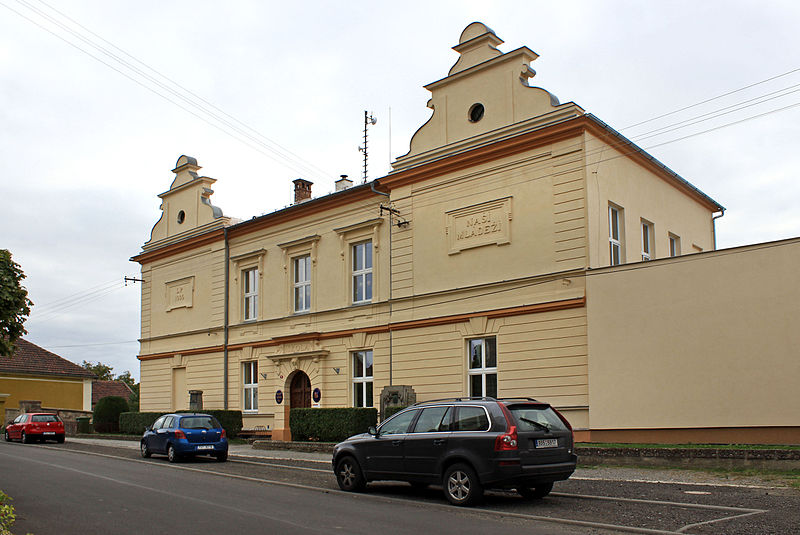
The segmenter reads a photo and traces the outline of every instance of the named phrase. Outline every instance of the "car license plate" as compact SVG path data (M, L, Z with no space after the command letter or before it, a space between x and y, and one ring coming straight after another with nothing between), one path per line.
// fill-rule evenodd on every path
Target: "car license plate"
M213 450L215 446L211 445L199 445L198 447L197 445L197 450Z
M42 434L47 435L55 435L55 432L45 432Z
M558 446L558 439L539 439L535 441L536 448L553 448Z

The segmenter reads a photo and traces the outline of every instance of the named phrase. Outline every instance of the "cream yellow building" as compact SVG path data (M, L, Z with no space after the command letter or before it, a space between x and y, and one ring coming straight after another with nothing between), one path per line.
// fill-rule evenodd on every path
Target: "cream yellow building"
M631 429L649 429L654 439L672 440L675 429L689 429L690 440L703 440L707 429L756 426L759 405L752 407L753 417L739 420L701 411L688 424L663 403L683 393L676 386L704 389L703 377L665 384L652 366L673 354L668 338L633 367L645 329L631 333L624 322L638 309L623 280L654 273L654 289L681 275L675 266L726 264L725 255L715 251L714 222L724 208L618 133L572 102L562 103L546 90L529 86L535 53L526 47L502 54L498 35L479 22L466 27L454 49L461 55L445 77L428 85L432 115L411 139L410 152L394 161L392 173L359 187L339 180L336 193L312 199L310 182L295 180L295 202L291 207L238 223L210 204L212 178L199 176L197 160L181 155L169 190L161 194L163 214L136 260L142 265L141 411L188 408L190 391L202 391L204 407L242 409L246 426L267 425L278 439L289 439L288 410L292 407L379 406L381 390L390 385L409 385L419 400L464 395L531 396L550 402L566 414L582 439L626 437ZM671 307L669 287L663 287L665 302L648 319L658 325L663 315L694 325L678 303ZM794 411L785 411L769 423L796 438L798 429ZM715 374L734 374L719 352ZM767 402L789 402L780 389ZM617 398L622 384L631 384L631 391ZM700 295L706 288L699 280L692 288ZM686 398L703 402L713 392Z

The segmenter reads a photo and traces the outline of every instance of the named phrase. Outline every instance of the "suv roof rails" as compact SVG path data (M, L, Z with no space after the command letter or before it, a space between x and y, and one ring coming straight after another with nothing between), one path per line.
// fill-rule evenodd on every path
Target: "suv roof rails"
M468 396L464 397L454 397L437 399L422 401L415 403L409 406L415 406L424 404L442 402L465 401L497 401L499 400L493 397L483 396Z
M499 398L498 401L524 401L547 404L546 403L533 398L527 397L508 397L506 398Z
M428 400L417 402L409 406L410 407L416 406L424 404L449 402L470 401L522 401L538 403L546 403L530 397L510 397L498 398L487 396L464 396L462 397L453 397Z

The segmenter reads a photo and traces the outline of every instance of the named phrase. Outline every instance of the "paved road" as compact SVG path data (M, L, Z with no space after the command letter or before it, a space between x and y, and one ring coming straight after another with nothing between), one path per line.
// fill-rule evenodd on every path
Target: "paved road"
M645 478L627 469L582 470L573 480L557 484L552 497L531 504L510 493L489 493L483 506L468 511L446 505L440 489L433 487L422 493L413 492L408 485L392 483L371 484L363 496L338 492L326 455L257 450L244 446L233 447L229 463L201 460L171 465L159 456L146 460L138 458L137 443L73 440L63 445L29 445L0 443L0 487L13 497L20 517L15 533L132 533L224 529L230 532L279 533L311 533L337 530L349 533L483 533L505 528L524 533L660 533L725 534L799 533L800 492L766 481L725 482L712 477L704 479L691 472L648 472ZM72 531L59 530L47 519L62 516Z

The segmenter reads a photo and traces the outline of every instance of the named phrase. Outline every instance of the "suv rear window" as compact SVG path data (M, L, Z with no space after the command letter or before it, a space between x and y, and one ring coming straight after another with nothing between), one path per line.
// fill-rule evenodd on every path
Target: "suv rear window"
M453 431L487 431L490 427L488 417L486 411L483 407L475 406L459 406L456 415L456 419L453 426Z
M212 429L219 428L220 426L216 419L210 416L195 416L191 417L183 417L180 422L180 428L185 429Z
M516 421L516 425L520 431L528 431L541 430L543 425L549 429L564 431L568 430L562 421L552 408L547 405L525 404L511 405L508 408Z

